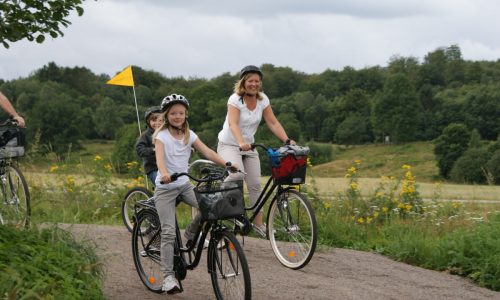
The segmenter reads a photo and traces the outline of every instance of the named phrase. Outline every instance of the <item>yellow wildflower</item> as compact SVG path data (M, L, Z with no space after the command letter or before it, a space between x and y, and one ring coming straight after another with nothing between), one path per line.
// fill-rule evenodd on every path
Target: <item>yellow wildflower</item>
M102 159L103 158L99 155L97 155L94 157L94 161L101 161Z
M60 168L57 166L51 166L49 172L54 172L58 170Z
M385 213L387 213L389 209L387 208L389 207L382 207L382 211Z
M363 219L365 218L361 217L357 219L357 223L362 224L366 221Z
M356 191L358 188L358 184L355 182L351 182L350 185L351 190Z

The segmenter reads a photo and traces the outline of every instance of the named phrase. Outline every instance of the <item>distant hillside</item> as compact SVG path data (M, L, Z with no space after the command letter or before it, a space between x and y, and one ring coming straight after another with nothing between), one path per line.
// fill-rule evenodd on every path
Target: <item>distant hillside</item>
M383 175L388 176L399 176L404 171L400 168L404 164L412 165L412 171L419 181L430 181L434 180L439 171L435 161L433 150L433 144L430 142L416 142L413 143L394 145L372 144L368 145L343 147L334 145L334 152L333 161L313 167L313 171L316 176L323 177L342 177L346 174L346 169L350 167L354 161L358 159L362 161L360 166L359 177L377 178Z

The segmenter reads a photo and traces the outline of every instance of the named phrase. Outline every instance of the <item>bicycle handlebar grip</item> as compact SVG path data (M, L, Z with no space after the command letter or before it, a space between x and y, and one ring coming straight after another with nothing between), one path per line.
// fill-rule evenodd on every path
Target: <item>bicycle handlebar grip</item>
M171 178L171 182L176 181L178 179L179 175L178 173L175 173L170 176ZM164 181L160 181L160 184L165 184L165 183Z

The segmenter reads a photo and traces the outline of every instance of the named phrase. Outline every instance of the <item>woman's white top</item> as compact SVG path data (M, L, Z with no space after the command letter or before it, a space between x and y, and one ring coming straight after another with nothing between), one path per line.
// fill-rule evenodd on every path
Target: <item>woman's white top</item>
M199 138L194 132L190 130L190 135L189 142L185 145L183 139L179 140L172 136L168 129L159 132L155 138L163 143L164 149L164 158L169 175L176 173L187 172L188 170L189 159L191 155L192 144ZM177 180L167 184L162 184L160 183L162 175L161 175L159 170L154 184L158 187L172 187L179 186L189 181L188 176L180 176Z
M254 143L254 136L261 121L264 109L270 105L269 98L262 92L263 100L257 100L257 104L254 110L249 110L243 100L242 96L235 94L231 95L228 100L228 105L232 106L238 109L240 113L239 120L239 127L245 142L248 143ZM239 146L230 129L228 119L228 114L226 114L226 118L221 131L219 132L218 137L219 141L225 144L236 146Z

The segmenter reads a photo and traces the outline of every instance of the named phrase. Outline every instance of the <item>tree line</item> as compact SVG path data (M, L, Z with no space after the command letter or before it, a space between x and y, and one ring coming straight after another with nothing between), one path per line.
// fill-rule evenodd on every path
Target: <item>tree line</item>
M381 142L388 138L391 142L398 143L433 140L442 134L444 128L451 124L462 124L469 130L476 130L482 140L496 140L500 132L500 61L469 61L463 59L459 45L450 45L427 53L421 62L415 57L392 56L386 67L374 66L357 70L348 66L341 70L326 70L318 74L308 74L285 67L264 64L260 67L264 73L263 90L270 98L275 113L291 137L303 142L318 142L344 144L348 145ZM131 88L106 85L109 75L95 74L86 67L62 67L51 61L27 77L8 81L0 80L0 88L26 118L28 123L27 134L29 142L35 140L49 149L61 153L67 151L69 145L76 149L84 139L115 139L136 122L135 107ZM225 117L227 100L238 77L238 73L225 73L213 78L201 78L167 77L156 71L143 69L139 66L133 66L136 93L141 117L147 107L160 104L163 97L172 93L184 94L191 102L189 121L191 127L213 148L216 144L217 134L221 128ZM257 138L262 141L273 141L268 130L260 130ZM137 124L134 135L138 135Z

